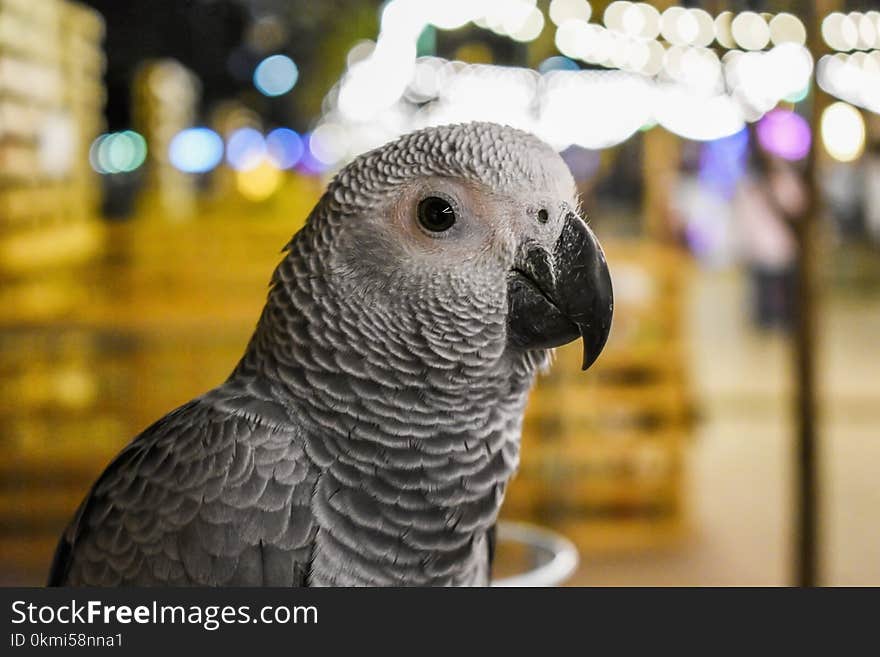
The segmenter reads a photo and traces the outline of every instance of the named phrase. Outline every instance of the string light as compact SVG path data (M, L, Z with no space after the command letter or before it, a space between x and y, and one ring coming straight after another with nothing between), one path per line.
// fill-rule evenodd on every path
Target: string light
M874 112L880 114L880 51L875 50L868 53L859 52L847 55L841 53L823 56L817 64L817 82L824 91L841 99Z
M798 18L791 14L787 13L779 13L770 20L769 25L770 39L774 45L779 45L783 43L794 43L803 46L806 42L806 30L803 24Z
M734 40L732 32L732 23L734 16L733 12L729 11L723 11L715 18L714 23L715 38L718 43L725 48L729 49L733 49L737 47L736 41Z
M590 3L585 0L551 0L549 7L549 15L553 23L558 26L569 20L576 20L589 21L592 13L592 9Z
M739 14L732 20L731 29L733 38L739 46L746 50L756 51L764 49L768 44L770 40L770 30L768 25L762 16L754 12L747 11Z
M384 6L377 40L357 43L349 54L347 71L325 99L324 112L306 156L318 163L333 167L365 149L413 128L453 121L492 120L531 130L561 149L571 144L601 149L621 142L644 125L660 124L679 135L698 140L716 140L740 131L745 123L757 121L784 99L799 103L809 92L814 62L804 45L807 33L801 20L791 13L722 12L714 17L700 8L670 7L661 13L648 3L617 0L607 5L598 22L591 22L592 6L584 0L553 0L549 4L549 25L534 0L452 0L442 3L425 3L414 0L389 0ZM471 65L435 57L416 58L415 42L427 24L440 29L456 29L470 23L514 39L529 40L549 27L559 54L542 62L537 70ZM825 87L852 89L853 69L863 76L880 75L880 63L867 48L878 40L880 12L852 13L837 25L856 45L865 49L861 59L827 65ZM579 63L618 70L581 70ZM874 84L875 91L860 94L880 96L880 84ZM880 99L860 98L862 106Z

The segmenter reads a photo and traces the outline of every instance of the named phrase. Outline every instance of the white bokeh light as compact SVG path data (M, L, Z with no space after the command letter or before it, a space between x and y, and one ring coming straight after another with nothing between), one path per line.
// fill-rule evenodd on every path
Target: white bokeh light
M864 150L866 130L864 120L860 112L852 106L842 101L838 101L828 106L822 113L820 129L823 144L827 152L835 159L842 162L849 162L858 158Z

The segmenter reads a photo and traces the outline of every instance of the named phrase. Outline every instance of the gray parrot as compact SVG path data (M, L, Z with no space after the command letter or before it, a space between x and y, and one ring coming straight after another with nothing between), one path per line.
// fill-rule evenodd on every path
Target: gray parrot
M273 276L268 299L245 353L225 383L175 410L139 434L100 475L59 542L49 577L49 585L209 585L213 586L484 585L489 582L496 520L508 481L517 468L523 411L536 373L548 365L551 348L583 338L585 370L597 357L609 334L613 303L610 277L601 247L577 212L575 186L566 165L554 150L530 134L486 122L423 129L358 157L335 176L302 229L292 238Z

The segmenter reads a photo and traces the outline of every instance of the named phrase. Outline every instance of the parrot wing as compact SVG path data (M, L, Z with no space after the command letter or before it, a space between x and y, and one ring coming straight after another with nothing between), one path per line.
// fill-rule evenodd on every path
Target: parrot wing
M316 527L309 502L317 480L317 470L304 452L302 436L284 408L273 401L213 392L186 404L155 423L128 445L98 479L59 542L50 572L49 585L115 586L120 585L263 585L288 586L305 584Z

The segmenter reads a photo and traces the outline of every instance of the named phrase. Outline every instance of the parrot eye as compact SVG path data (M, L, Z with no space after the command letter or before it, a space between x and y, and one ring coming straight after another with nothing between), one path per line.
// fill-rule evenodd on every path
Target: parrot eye
M546 224L549 219L549 214L547 210L543 208L538 211L537 216L539 223Z
M456 220L455 212L450 202L443 198L435 196L430 196L420 201L418 208L418 218L421 225L430 232L442 232L447 230L453 226Z

